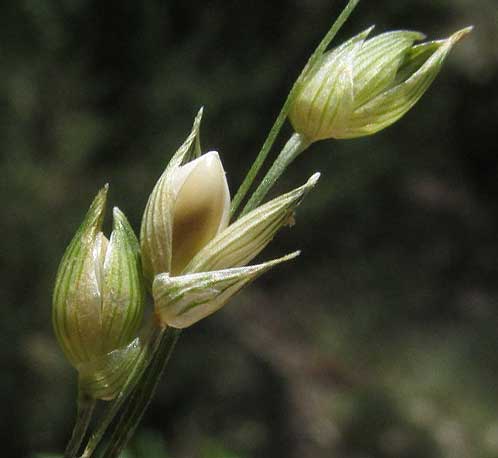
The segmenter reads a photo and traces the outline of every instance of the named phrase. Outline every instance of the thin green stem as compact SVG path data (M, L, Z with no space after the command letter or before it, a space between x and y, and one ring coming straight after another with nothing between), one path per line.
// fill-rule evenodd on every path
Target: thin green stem
M167 328L160 338L158 349L151 362L147 368L141 381L134 391L127 405L123 411L117 424L115 427L108 444L102 455L102 458L117 458L135 431L152 399L182 330L171 328Z
M294 159L312 143L309 140L300 134L294 133L284 146L279 155L245 206L240 216L242 216L249 212L258 206L265 197L275 183Z
M119 411L126 400L130 395L145 371L148 365L158 349L158 344L162 335L162 329L158 334L151 330L148 338L144 338L145 344L142 351L138 357L135 365L119 395L114 399L101 420L99 420L98 427L92 434L86 446L81 458L91 458L93 454L103 437L107 429Z
M72 458L76 457L85 436L92 417L96 401L83 393L80 389L79 391L77 405L77 413L76 422L70 439L64 453L64 458Z
M266 159L286 119L292 103L298 92L308 73L318 62L329 45L351 14L360 0L349 0L349 2L319 44L311 56L295 82L263 145L251 167L233 199L230 212L231 219L233 218L238 208L246 196L259 171Z

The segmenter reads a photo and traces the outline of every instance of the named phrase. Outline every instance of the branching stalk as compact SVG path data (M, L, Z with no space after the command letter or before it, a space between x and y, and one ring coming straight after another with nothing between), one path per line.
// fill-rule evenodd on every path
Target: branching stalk
M100 454L101 458L117 458L134 432L142 418L153 396L181 332L179 329L167 328L151 335L136 362L134 368L121 392L109 407L88 442L81 458L92 458L106 432L119 413L119 417L112 427L109 441ZM262 147L239 189L233 199L230 212L232 218L245 198L270 151L286 119L292 103L311 69L316 65L330 43L357 5L360 0L349 0L346 6L313 53L292 88ZM280 176L294 159L311 144L306 138L296 133L292 135L244 208L242 215L257 207ZM75 458L89 425L95 402L88 399L80 399L76 426L65 453L64 458Z
M292 103L309 71L318 61L329 45L351 14L359 2L359 0L350 0L346 6L312 54L293 86L264 143L256 158L242 183L232 201L230 213L232 220L238 208L246 196L259 171L266 159L286 119Z
M279 155L247 203L240 215L241 217L258 206L265 197L275 183L294 159L310 145L310 141L300 134L294 133L287 142L281 151Z

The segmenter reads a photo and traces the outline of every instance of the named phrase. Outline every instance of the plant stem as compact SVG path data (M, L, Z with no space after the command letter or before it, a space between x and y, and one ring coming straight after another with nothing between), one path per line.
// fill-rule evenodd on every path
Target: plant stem
M66 447L64 454L64 458L74 458L77 454L80 448L90 423L96 402L96 401L85 394L80 389L78 394L76 422L70 439Z
M238 208L245 197L270 151L280 130L286 119L292 103L310 69L312 69L322 56L326 49L349 17L357 5L360 0L350 0L346 6L312 54L293 86L263 145L256 158L234 197L231 204L230 215L233 218Z
M278 179L294 159L312 143L307 138L300 134L294 133L284 146L279 155L247 203L240 215L241 217L258 206Z
M152 399L162 375L170 358L182 330L171 328L167 328L159 338L158 349L146 370L140 383L135 389L127 405L123 411L117 424L115 427L108 444L102 455L102 458L117 458L135 431Z

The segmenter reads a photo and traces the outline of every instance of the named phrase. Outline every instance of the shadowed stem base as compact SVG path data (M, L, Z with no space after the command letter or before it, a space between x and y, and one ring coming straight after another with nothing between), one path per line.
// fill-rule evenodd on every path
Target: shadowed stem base
M79 390L78 396L76 421L71 438L68 443L64 454L64 458L72 458L76 457L86 433L95 407L96 401L83 393Z

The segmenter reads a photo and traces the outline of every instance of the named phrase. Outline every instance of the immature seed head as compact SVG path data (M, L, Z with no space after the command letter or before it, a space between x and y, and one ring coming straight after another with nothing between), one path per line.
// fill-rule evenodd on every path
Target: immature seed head
M447 39L414 44L424 38L423 34L410 31L392 31L367 39L372 27L354 37L337 48L323 54L320 60L307 74L289 112L290 121L296 131L311 141L333 138L353 138L373 134L389 126L398 120L411 109L427 90L439 72L445 59L452 48L458 41L470 32L471 28L460 30Z
M54 329L59 342L67 358L86 380L93 380L91 384L85 383L91 396L112 398L119 389L123 378L119 376L119 368L127 366L131 357L130 344L135 338L142 320L144 301L144 291L140 266L138 242L124 214L115 207L113 211L113 229L109 241L101 231L102 221L104 215L107 187L100 191L91 206L82 224L68 247L61 261L57 275L53 298L52 316ZM105 363L106 367L111 367L107 375L97 368ZM119 354L119 365L115 365Z

